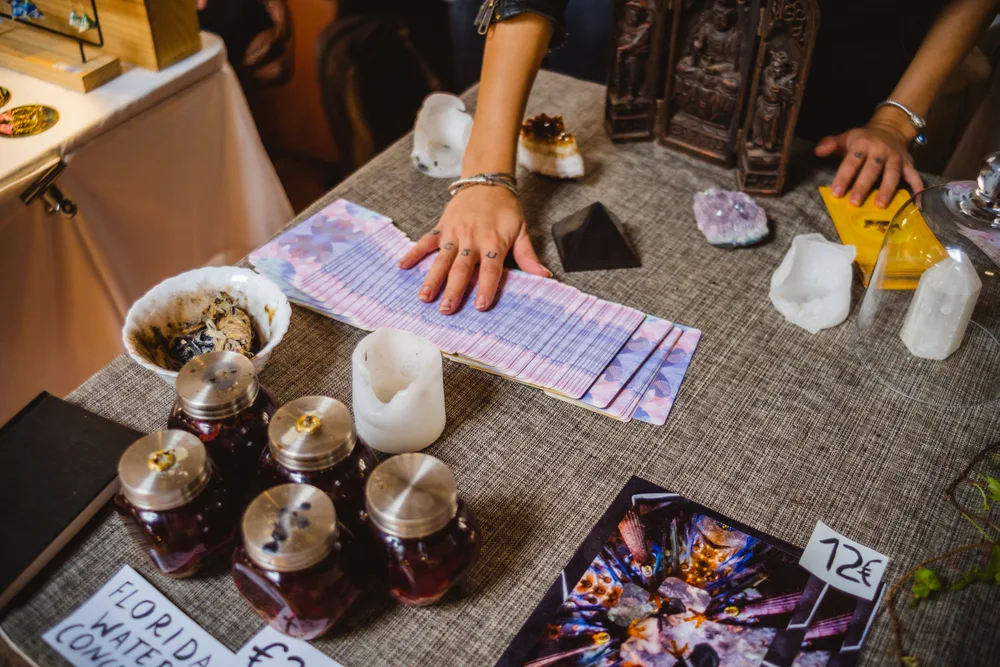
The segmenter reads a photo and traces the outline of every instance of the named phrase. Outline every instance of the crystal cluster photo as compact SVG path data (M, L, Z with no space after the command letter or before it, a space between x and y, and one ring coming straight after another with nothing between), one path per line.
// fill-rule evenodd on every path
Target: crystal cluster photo
M790 667L839 667L856 663L857 651L841 652L849 644L864 642L864 629L877 606L859 604L858 599L829 588L817 603L801 641L787 642L787 630L799 604L807 604L810 574L798 565L799 549L746 528L736 528L728 520L677 494L647 491L652 484L633 478L519 633L498 665L618 667L756 667L762 664ZM582 568L589 550L598 550L580 578L571 578L575 562ZM602 523L611 534L601 539Z

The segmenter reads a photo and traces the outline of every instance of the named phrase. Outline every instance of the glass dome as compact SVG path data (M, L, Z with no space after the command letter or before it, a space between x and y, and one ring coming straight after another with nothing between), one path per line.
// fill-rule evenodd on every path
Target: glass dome
M977 181L955 182L928 188L911 198L895 215L888 228L855 320L855 348L862 365L890 390L924 404L947 406L971 406L1000 399L1000 152L987 158Z

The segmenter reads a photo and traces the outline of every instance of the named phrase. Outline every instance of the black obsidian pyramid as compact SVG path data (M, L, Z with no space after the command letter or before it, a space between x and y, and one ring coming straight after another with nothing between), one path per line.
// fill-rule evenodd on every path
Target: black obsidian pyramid
M553 224L552 232L565 272L619 269L640 267L641 263L626 238L623 226L599 201Z

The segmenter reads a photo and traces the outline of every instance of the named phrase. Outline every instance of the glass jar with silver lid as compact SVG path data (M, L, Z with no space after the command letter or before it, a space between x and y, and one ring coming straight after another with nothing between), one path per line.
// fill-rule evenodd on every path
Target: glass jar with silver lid
M357 530L364 505L364 484L377 463L370 448L358 438L350 412L344 404L332 398L321 396L307 396L292 401L279 408L272 418L269 429L269 445L263 456L258 477L263 489L286 483L310 484L326 492L334 502L339 519L352 530Z
M455 478L446 465L435 457L421 453L407 453L389 459L378 466L368 480L365 493L366 519L390 594L397 600L407 605L426 605L435 603L464 576L477 558L480 549L481 537L477 521L462 499L458 497Z
M265 491L252 501L244 514L241 525L242 543L233 555L232 577L239 592L261 617L278 631L296 638L309 640L320 636L331 628L360 594L358 556L350 534L340 529L334 504L327 494L313 486L305 484L284 484Z
M235 542L239 509L237 502L218 473L202 442L191 434L176 429L148 434L133 443L121 457L118 470L121 487L115 504L137 544L160 571L169 576L186 577L205 570L229 554Z
M255 488L253 482L262 453L267 445L270 419L277 407L272 397L259 383L252 362L240 353L226 351L218 351L195 357L183 366L178 373L176 384L176 401L168 419L168 428L183 430L193 434L203 441L224 478L247 498Z

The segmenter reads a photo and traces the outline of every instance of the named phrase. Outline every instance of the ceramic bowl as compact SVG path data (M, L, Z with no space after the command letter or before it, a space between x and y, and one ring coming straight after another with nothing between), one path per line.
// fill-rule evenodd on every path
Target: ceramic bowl
M208 267L190 271L165 280L151 289L129 309L122 334L124 346L129 356L139 365L152 371L171 386L176 382L177 371L164 368L153 361L143 341L154 326L165 332L172 325L196 320L220 293L228 293L254 320L262 347L251 361L258 373L264 368L271 354L288 330L292 311L287 298L274 282L248 269L233 267Z

